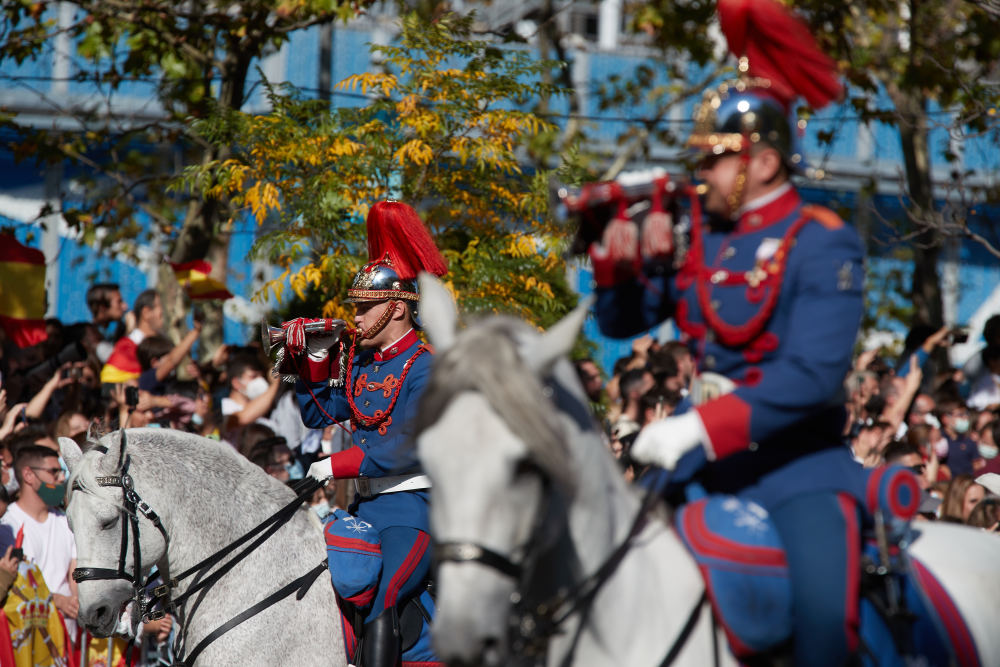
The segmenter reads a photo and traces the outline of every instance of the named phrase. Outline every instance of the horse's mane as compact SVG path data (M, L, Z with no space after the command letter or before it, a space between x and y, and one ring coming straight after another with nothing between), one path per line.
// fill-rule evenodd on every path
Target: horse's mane
M525 443L531 458L548 476L568 489L573 489L572 462L557 410L533 372L525 365L518 351L518 343L537 333L524 323L512 318L498 316L483 320L463 331L448 350L435 356L430 378L421 400L421 407L415 422L416 433L420 433L437 422L456 395L468 390L482 394L514 434Z
M288 502L292 491L269 476L229 446L197 435L168 429L138 428L126 430L126 452L131 453L136 460L147 460L155 465L157 473L170 471L173 476L182 475L189 479L198 474L233 474L255 497L270 496L275 503ZM120 448L121 430L106 433L98 442L88 442L83 456L72 472L68 481L71 495L74 488L93 494L98 490L97 477L115 474ZM102 453L95 448L99 445L106 447L108 453Z

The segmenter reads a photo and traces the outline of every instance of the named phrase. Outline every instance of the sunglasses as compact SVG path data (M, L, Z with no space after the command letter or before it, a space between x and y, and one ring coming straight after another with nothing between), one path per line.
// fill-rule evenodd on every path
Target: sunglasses
M65 475L65 471L61 467L57 467L47 468L41 467L29 466L32 470L39 471L46 471L50 473L53 477L58 478L61 476Z

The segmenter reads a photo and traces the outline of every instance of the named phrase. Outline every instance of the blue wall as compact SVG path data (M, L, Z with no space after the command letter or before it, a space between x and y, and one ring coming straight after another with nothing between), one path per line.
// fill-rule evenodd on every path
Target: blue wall
M89 318L82 296L90 281L113 281L122 285L123 295L130 303L147 285L147 275L131 264L109 256L101 256L65 237L56 260L62 278L57 296L59 317L68 322ZM654 112L648 105L601 111L594 88L616 73L628 78L638 64L653 62L643 57L593 51L586 54L591 88L584 114L591 118L588 134L601 142L614 142L618 134L629 126L622 118L649 118ZM821 166L825 157L849 160L856 156L858 124L854 110L847 104L822 111L811 120L803 141L810 162ZM275 84L288 81L304 89L304 95L314 95L318 84L320 27L314 27L295 34L279 55L258 64L268 73L278 68ZM971 242L962 244L958 319L964 322L1000 281L1000 267L996 259ZM336 26L330 63L332 85L353 74L372 69L369 47L373 32ZM229 289L235 294L249 299L254 281L248 254L258 230L252 220L244 220L234 230L230 250ZM26 191L41 192L44 176L29 163L14 164L10 154L0 151L0 194L27 197ZM967 139L963 152L966 168L996 172L1000 163L997 132ZM17 66L4 62L5 76L33 76L32 88L45 92L52 91L52 64L50 52L41 59ZM874 159L898 162L901 158L897 128L888 123L872 124ZM805 199L843 212L857 208L857 193L810 187L802 189ZM601 363L609 370L616 359L629 353L630 342L609 341L600 337L593 321L588 321L584 330L603 347ZM154 104L155 80L129 82L115 97L130 97L133 104ZM873 243L870 247L872 270L875 275L896 267L888 251L892 246ZM252 89L247 108L261 110L265 93L254 66L247 87ZM227 319L225 334L226 342L244 343L251 329ZM15 227L20 238L36 237L28 243L38 247L40 231L21 222L0 218L1 224ZM932 130L931 147L938 165L950 139L943 128ZM333 90L333 105L354 106L366 103L359 92ZM901 214L901 207L894 195L875 198L880 213L888 218ZM977 211L980 227L989 231L1000 214L995 209ZM68 82L70 92L93 96L100 92L89 82ZM683 112L684 124L670 128L685 134L697 99L686 101ZM837 127L837 138L831 146L818 143L817 132ZM550 106L555 114L565 114L569 108L566 98L555 98ZM589 292L590 274L581 270L577 276L580 292ZM24 91L0 80L0 93L15 94ZM691 80L702 79L710 68L691 68ZM890 101L883 95L876 104L887 109ZM932 112L945 121L948 116L932 106ZM891 241L888 234L875 234L881 241ZM656 84L669 83L657 78Z

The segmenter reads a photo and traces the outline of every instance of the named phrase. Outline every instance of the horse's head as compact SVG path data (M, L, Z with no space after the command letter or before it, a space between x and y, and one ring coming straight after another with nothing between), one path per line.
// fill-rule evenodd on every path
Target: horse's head
M130 501L128 494L143 491L133 488L132 473L134 469L128 456L127 437L135 437L132 431L126 431L127 436L124 440L120 431L108 434L84 453L74 440L63 437L58 439L62 455L70 471L67 516L77 547L77 569L73 574L78 583L80 622L96 636L109 636L115 630L122 612L135 593L133 581L149 571L166 553L166 536L143 513L143 505L136 512L135 497ZM135 574L136 544L141 557L140 572Z
M432 481L431 528L438 546L438 594L433 632L435 650L447 664L508 664L509 656L508 634L513 600L528 579L539 574L528 571L559 538L564 522L553 520L550 513L574 492L574 473L560 411L552 400L554 392L563 391L553 374L553 367L571 347L586 310L580 309L543 336L517 319L491 318L456 334L454 304L442 285L429 277L420 279L424 325L437 352L431 378L424 394L417 426L419 456ZM576 381L568 363L563 368Z

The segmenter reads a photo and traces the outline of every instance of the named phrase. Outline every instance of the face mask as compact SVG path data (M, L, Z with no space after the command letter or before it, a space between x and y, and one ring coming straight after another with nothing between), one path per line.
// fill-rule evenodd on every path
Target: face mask
M38 495L49 508L57 508L63 503L66 491L66 484L65 482L54 485L43 482L37 490Z
M330 507L328 501L324 501L316 505L312 506L312 509L317 515L321 520L327 517L330 513Z
M290 479L302 479L304 476L304 470L300 462L296 460L295 462L285 464L284 468L289 475Z
M9 473L9 478L7 482L3 485L9 496L12 497L17 492L19 488L19 484L14 473L12 469Z
M966 418L956 418L953 423L953 427L956 433L963 434L969 431L969 420Z
M195 426L201 426L205 423L203 418L200 414L194 413L191 416L191 423Z
M264 394L269 389L269 384L265 378L261 377L256 377L247 384L246 389L242 392L246 398L252 400Z
M979 454L986 459L992 459L996 457L1000 451L996 445L991 445L980 444L978 447Z

